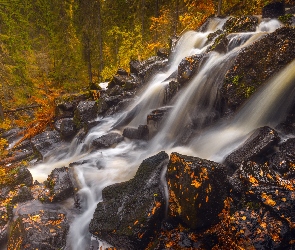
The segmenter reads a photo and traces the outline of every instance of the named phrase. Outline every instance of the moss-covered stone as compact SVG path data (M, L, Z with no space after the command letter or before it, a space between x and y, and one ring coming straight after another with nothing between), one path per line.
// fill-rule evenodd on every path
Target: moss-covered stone
M230 69L226 72L224 83L221 89L223 95L227 101L228 106L230 109L235 110L248 98L256 91L259 86L289 63L295 58L295 29L290 27L283 27L265 36L251 45L241 50Z

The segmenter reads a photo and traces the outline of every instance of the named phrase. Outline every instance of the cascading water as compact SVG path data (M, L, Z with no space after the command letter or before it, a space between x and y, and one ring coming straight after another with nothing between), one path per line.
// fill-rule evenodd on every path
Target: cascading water
M169 66L165 72L159 73L150 79L142 93L124 113L118 116L101 119L100 124L89 132L83 142L79 144L75 139L69 147L58 155L49 156L44 163L34 166L30 170L35 180L43 181L54 168L66 166L73 162L81 163L72 168L79 186L78 194L81 200L81 214L76 215L71 224L67 249L87 249L91 236L88 231L88 227L97 203L101 201L101 192L104 187L116 183L128 180L133 177L141 161L151 155L156 154L159 150L185 152L193 155L216 160L220 160L244 140L249 132L260 126L269 124L274 121L273 116L267 111L276 107L277 111L272 113L279 122L278 113L283 116L289 105L279 107L278 103L283 103L282 99L288 93L294 92L294 85L295 73L291 71L295 65L295 61L291 64L252 98L247 103L236 115L233 119L225 124L220 124L210 130L201 131L207 114L216 112L217 100L218 79L225 73L238 50L249 45L267 32L271 32L279 25L279 21L273 21L261 23L261 27L251 34L247 33L231 34L230 39L229 52L223 55L214 52L210 53L201 65L198 74L189 81L186 86L179 93L169 115L154 139L149 142L125 141L118 144L116 148L104 149L93 152L90 149L91 142L95 139L106 133L113 127L119 128L124 125L133 126L138 126L146 123L146 116L151 110L162 106L164 86L168 84L167 78L176 71L179 63L184 57L205 51L207 47L205 45L208 34L221 27L226 20L214 19L207 27L206 32L188 32L183 35L178 42L175 51L169 59ZM183 133L187 124L194 122L195 117L187 114L199 114L197 121L200 132L190 143L187 147L177 148L172 148L178 140L178 135Z

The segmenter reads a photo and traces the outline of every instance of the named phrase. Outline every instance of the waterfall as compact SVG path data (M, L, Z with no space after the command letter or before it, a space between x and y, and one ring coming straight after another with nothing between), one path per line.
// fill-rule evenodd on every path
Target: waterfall
M191 55L203 53L210 44L206 44L208 34L222 27L225 21L224 19L213 19L205 32L188 31L179 39L174 53L170 56L168 65L164 71L156 74L147 82L146 86L130 106L122 113L112 117L104 118L98 118L100 121L99 125L91 130L83 141L74 140L68 147L58 154L50 156L42 163L30 168L33 178L41 181L45 180L50 172L55 168L66 166L74 162L80 162L72 168L79 186L78 194L81 200L81 214L77 214L71 225L66 249L78 250L87 248L91 238L88 227L97 203L102 200L102 189L110 184L126 181L133 177L142 160L162 150L169 152L175 151L214 160L219 161L244 141L252 130L264 125L275 125L284 117L294 95L295 75L294 69L295 61L290 64L255 94L248 101L235 115L230 121L220 122L208 129L204 128L211 113L214 120L218 120L218 83L230 66L240 49L247 46L278 27L279 21L262 22L256 32L231 34L227 37L230 41L227 54L220 54L212 51L203 59L198 72L177 95L172 104L172 109L156 135L151 141L147 142L132 141L126 140L118 144L115 148L103 149L93 152L89 149L93 140L105 134L112 128L120 129L121 124L135 127L146 123L146 116L150 111L163 106L163 95L164 87L169 83L167 79L176 69L183 58ZM188 145L174 148L179 145L181 136L186 132L186 126L195 122L195 126L198 132L192 139Z

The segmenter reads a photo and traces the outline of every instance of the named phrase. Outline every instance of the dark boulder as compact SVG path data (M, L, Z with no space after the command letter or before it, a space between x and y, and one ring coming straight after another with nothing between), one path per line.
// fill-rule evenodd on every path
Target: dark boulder
M277 171L281 174L286 178L294 178L295 176L295 170L294 166L295 160L295 138L291 138L279 145L279 150L271 157L270 162L270 167Z
M171 79L168 85L165 86L164 100L164 104L169 104L169 103L173 98L182 86L177 80L176 77L175 79Z
M107 103L104 98L99 98L97 101L97 113L98 115L102 115L105 114L105 113L110 107Z
M9 238L7 246L8 250L40 249L49 250L63 249L66 244L66 237L69 229L69 225L66 218L65 214L61 213L41 210L30 214L24 214L19 216L16 220L11 223L10 230Z
M11 199L11 203L14 204L27 201L34 199L32 193L28 187L24 186L22 187L21 187L17 190L17 194Z
M60 134L55 130L51 131L46 131L40 134L39 134L31 139L31 143L32 143L34 149L44 158L45 155L50 151L57 147L58 146L56 145L62 141L61 138Z
M61 135L65 138L70 138L76 134L77 132L76 126L73 118L64 118L60 123L60 131Z
M147 123L149 131L150 138L154 136L157 132L160 124L163 119L168 113L171 109L171 107L164 107L157 109L152 111L152 112L147 115Z
M157 51L157 56L161 57L159 58L167 59L169 55L169 50L165 48L159 48Z
M279 142L280 138L277 132L273 129L269 127L265 126L257 129L251 135L242 146L230 154L226 157L224 162L228 165L235 169L237 169L243 161L250 161L248 160L259 162L265 162L267 155L268 155L274 152L274 148Z
M186 57L181 61L178 67L178 75L177 79L180 84L184 84L185 83L190 79L192 78L192 77L197 71L199 67L204 55L202 54L197 54L192 56Z
M258 164L254 162L249 161L249 162L242 163L240 167L232 177L230 177L230 182L233 188L236 192L240 192L245 193L249 200L255 196L255 199L265 206L274 214L276 214L284 220L289 224L290 229L295 229L295 190L295 184L293 179L286 179L279 175L278 173L271 169L267 163L263 164ZM239 186L236 184L240 182Z
M164 60L161 58L157 56L154 56L144 61L131 61L130 64L130 72L140 77L140 78L144 78L145 80L151 75L157 71L158 71L167 65L167 61L165 58Z
M176 153L171 153L167 171L167 179L170 199L169 202L169 216L178 220L185 225L192 229L202 229L207 228L219 222L218 214L223 210L224 202L229 192L228 186L226 182L226 169L223 165L196 157L187 156Z
M121 86L117 85L116 84L113 88L107 89L106 93L107 93L108 96L112 96L123 95L123 88Z
M21 137L20 135L22 131L20 128L16 127L4 132L1 134L1 138L7 139L8 143L12 143L18 139L22 138Z
M118 103L118 104L111 107L106 111L105 116L109 116L114 114L122 110L126 107L131 103L132 103L133 100L129 98L128 99L124 99Z
M148 140L149 136L149 130L147 125L139 125L139 127L138 128L134 128L128 127L124 129L123 134L124 137L131 139Z
M130 78L130 76L126 75L114 75L112 80L110 81L108 85L108 89L110 89L116 86L117 85L121 86L122 87Z
M255 16L242 16L238 17L230 17L225 23L222 28L226 33L248 32L255 32L258 22L258 18Z
M116 73L116 75L121 75L124 76L122 75L128 76L128 72L124 69L123 68L119 68Z
M99 149L106 148L114 147L119 143L124 140L124 137L121 135L117 133L113 132L106 134L94 140L93 139L92 145L95 149Z
M274 3L270 3L263 7L262 12L262 18L277 18L285 14L285 9L284 2L272 2Z
M61 167L63 168L58 168L53 170L44 183L45 185L43 190L40 194L39 196L39 200L43 202L59 202L65 200L70 197L74 196L74 189L71 176L70 169L66 167Z
M76 104L73 102L61 102L56 105L55 111L55 115L56 119L67 118L73 117L74 115L74 111L76 107Z
M242 49L227 72L224 79L224 83L221 89L221 92L225 99L229 108L234 111L248 98L254 93L259 86L285 66L295 58L295 29L288 27L282 27L258 40L248 47Z
M93 120L97 117L98 111L98 103L95 101L80 101L75 111L74 120L75 124L77 128L81 128L85 122L87 122Z
M104 98L103 98L106 103L109 107L112 106L116 105L123 100L123 99L122 95L116 95L114 96L104 96Z
M99 238L108 242L115 247L121 249L145 249L154 233L160 228L161 222L165 216L165 194L164 187L161 180L161 174L165 167L168 161L168 156L165 152L161 152L156 155L144 160L140 166L134 178L129 181L112 185L105 188L102 193L103 198L103 202L98 203L89 227L91 233Z

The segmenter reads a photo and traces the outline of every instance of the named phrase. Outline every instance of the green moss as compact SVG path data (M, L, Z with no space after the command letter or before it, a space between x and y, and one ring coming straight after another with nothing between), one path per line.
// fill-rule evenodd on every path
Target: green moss
M237 75L233 77L232 83L236 86L238 86L240 81L241 81L242 77L242 76Z
M282 16L281 16L278 18L280 22L281 21L283 24L287 25L290 25L292 23L292 19L293 15L291 14L286 14Z

